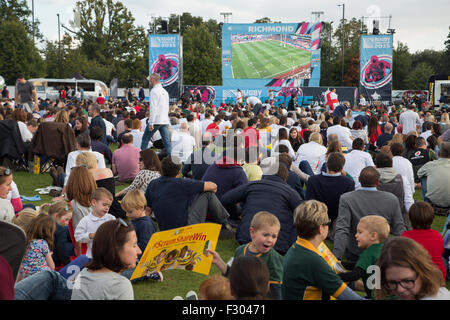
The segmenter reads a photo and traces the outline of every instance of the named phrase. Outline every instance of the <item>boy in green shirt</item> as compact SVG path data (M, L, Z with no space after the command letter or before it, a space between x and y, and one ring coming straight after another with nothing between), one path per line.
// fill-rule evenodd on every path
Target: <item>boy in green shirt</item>
M372 292L373 286L368 280L373 270L367 269L371 266L375 266L379 256L384 242L388 237L390 232L390 228L387 220L383 217L375 215L369 215L360 219L355 236L359 248L365 249L361 254L356 264L354 267L344 262L342 263L345 268L349 269L353 269L351 272L343 273L339 275L344 282L349 282L356 281L362 277L363 283L363 288L359 282L355 282L355 289L365 290L368 299L374 299Z
M280 230L280 222L276 216L266 211L259 211L253 218L250 225L250 235L252 239L250 243L242 245L235 249L234 257L243 256L254 256L258 257L264 261L268 268L270 273L270 298L280 300L281 298L281 285L283 266L283 257L276 251L273 248L277 240L278 234ZM207 250L206 255L212 254L213 258L212 263L217 266L224 276L227 276L230 268L230 266L225 263L217 252L211 250Z

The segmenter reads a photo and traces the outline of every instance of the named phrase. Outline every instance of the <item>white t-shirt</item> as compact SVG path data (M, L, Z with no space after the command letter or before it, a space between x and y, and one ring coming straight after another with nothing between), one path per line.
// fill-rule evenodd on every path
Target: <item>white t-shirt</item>
M195 140L189 133L183 132L174 132L171 139L172 147L172 152L171 154L180 158L182 162L184 162L189 158L195 147Z
M82 152L90 152L94 154L96 156L98 168L106 168L105 160L103 155L100 153L96 151L88 150L77 150L70 152L68 155L66 166L66 175L64 185L66 185L70 175L72 168L76 166L76 159L78 155Z
M421 123L418 114L415 112L411 110L404 111L406 112L401 113L399 119L399 123L403 126L402 130L402 134L406 135L410 132L412 131L416 131L416 125Z
M1 199L0 197L0 221L11 223L12 219L16 216L15 215L14 209L10 201L6 199Z
M252 106L252 107L259 103L260 104L262 104L261 100L258 98L254 96L250 96L252 97L248 97L246 101L248 101L246 102Z
M133 137L133 144L135 147L140 149L141 148L141 144L142 140L143 132L137 129L132 129L130 133Z
M74 232L74 237L77 242L87 243L87 250L86 255L88 258L92 258L92 249L93 239L89 239L89 233L95 233L100 226L104 223L111 220L117 219L112 215L108 213L104 215L104 216L100 218L95 216L91 213L87 216L82 218L78 224Z
M108 136L112 136L112 132L114 128L114 125L112 123L105 119L103 119L104 123L105 123L106 131L106 135Z
M17 121L21 136L23 142L27 142L32 140L33 136L31 132L28 129L25 123L21 121Z
M301 145L297 151L294 162L297 167L299 166L300 162L306 160L309 164L314 174L320 174L319 161L321 156L326 153L327 149L323 146L313 141L308 143Z
M349 137L352 137L350 129L342 126L340 125L333 125L327 129L327 138L332 134L336 134L340 143L341 143L343 147L348 147L346 148L351 149L353 140Z
M424 297L421 299L419 300L450 300L450 291L445 287L440 287L436 295L432 296L428 296Z
M344 171L350 175L351 175L355 183L355 189L360 189L361 185L358 178L359 178L361 171L365 168L369 166L375 166L371 156L369 153L359 150L352 150L351 152L345 155L345 160Z

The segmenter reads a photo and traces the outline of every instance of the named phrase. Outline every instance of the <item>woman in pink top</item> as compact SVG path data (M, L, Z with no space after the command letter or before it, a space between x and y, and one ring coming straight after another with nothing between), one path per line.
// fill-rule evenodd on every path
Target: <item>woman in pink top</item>
M434 211L431 205L424 201L418 201L411 206L408 214L413 230L405 231L402 236L410 238L414 240L423 246L427 250L430 255L432 260L441 271L445 280L446 277L446 270L443 264L443 259L442 255L444 251L444 247L443 238L440 233L432 229L431 226L434 219Z

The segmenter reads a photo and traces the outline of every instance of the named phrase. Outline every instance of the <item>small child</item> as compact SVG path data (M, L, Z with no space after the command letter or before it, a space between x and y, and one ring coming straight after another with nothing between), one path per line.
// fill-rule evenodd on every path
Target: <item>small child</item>
M114 216L108 213L110 207L113 201L113 197L111 193L106 189L101 187L96 189L93 193L91 197L91 211L87 216L82 218L78 224L74 232L75 240L83 243L87 243L87 250L86 254L87 258L92 259L92 248L93 240L95 233L99 226L105 222L116 219Z
M26 226L25 232L27 239L27 248L21 264L19 279L23 279L36 273L45 270L54 270L55 266L52 257L53 241L54 233L56 228L54 220L49 216L45 214L40 214L32 220L30 224Z
M270 298L280 300L281 298L281 286L283 267L283 257L276 251L273 248L276 243L279 231L280 231L280 222L276 216L266 211L262 211L255 214L250 225L250 235L252 239L250 243L239 246L235 251L234 257L243 256L255 256L261 258L269 268L270 272ZM213 256L213 260L212 263L216 265L222 273L223 275L227 276L229 272L230 268L222 259L218 253L210 250L206 250L207 256L210 252Z
M374 299L372 292L368 285L367 281L370 275L368 272L368 267L376 264L382 248L383 244L389 236L390 228L387 220L383 217L375 215L369 215L361 218L357 226L357 231L355 235L358 247L365 250L361 254L353 270L349 272L338 274L344 282L350 282L359 280L361 278L363 279L364 289L367 294L367 298ZM345 262L342 262L345 268L349 268Z
M416 201L410 208L408 214L413 229L402 233L402 236L410 238L422 245L428 252L431 256L432 260L443 274L443 279L446 279L446 270L443 263L444 243L443 237L438 231L431 229L434 218L434 209L430 204L424 201Z
M12 219L11 223L12 223L18 226L24 230L25 230L27 226L31 223L32 220L38 216L39 212L31 208L25 208L16 216Z
M136 189L128 192L123 199L121 204L122 208L126 213L127 217L131 220L136 232L138 241L138 245L143 254L149 241L153 233L157 231L156 227L154 223L150 217L146 215L146 210L147 202L144 194L140 189ZM142 257L142 253L138 258Z
M53 259L56 267L65 266L71 262L69 252L73 252L74 256L73 245L70 238L68 231L68 226L69 222L72 218L72 209L69 203L63 200L62 201L58 201L52 204L44 204L39 208L42 213L48 206L48 215L52 217L56 224L56 230L54 236L54 248Z
M230 286L229 280L225 277L220 275L213 275L202 282L199 289L199 300L234 300L233 296L231 295Z
M150 239L153 233L157 232L156 226L150 217L146 215L146 210L147 202L144 194L141 190L137 189L128 192L123 199L121 205L127 216L130 220L135 229L137 237L137 243L142 253L137 258L140 259L145 250ZM156 272L141 278L138 280L144 280L149 278L158 281L162 281L163 277L161 272ZM131 278L134 269L130 269L121 274L126 277ZM134 279L134 283L138 279Z

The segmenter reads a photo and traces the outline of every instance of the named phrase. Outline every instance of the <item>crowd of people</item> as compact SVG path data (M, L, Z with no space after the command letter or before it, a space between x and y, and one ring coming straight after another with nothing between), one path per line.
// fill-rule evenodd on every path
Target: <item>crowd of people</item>
M150 75L151 89L148 103L132 95L126 100L35 100L35 89L19 74L18 79L22 87L14 99L1 99L0 120L14 120L27 150L31 150L36 133L45 122L60 122L73 132L76 148L67 153L65 162L53 164L49 171L54 185L61 189L61 195L39 208L20 203L20 186L14 184L12 168L0 165L0 299L37 299L86 300L109 299L134 299L132 282L146 280L163 281L163 273L155 272L139 279L129 280L153 233L197 223L212 222L222 225L219 239L235 239L238 245L232 260L225 262L217 251L207 250L206 254L222 274L209 277L197 289L201 299L361 300L366 299L450 299L450 293L445 287L448 271L450 248L440 233L431 228L436 215L448 216L450 204L450 122L446 106L435 108L429 104L385 105L379 103L352 106L345 100L336 107L285 105L275 106L273 99L262 103L244 97L235 104L205 104L193 99L170 105L168 93L162 86L158 74ZM334 261L323 253L328 249L324 243L332 247ZM21 165L31 167L28 154L24 153ZM379 272L380 283L371 281L373 272ZM116 192L115 185L128 184L122 191ZM422 200L413 199L417 189Z

